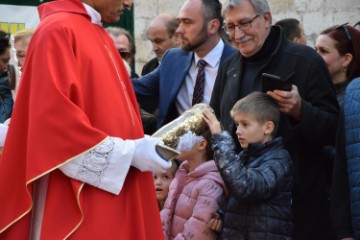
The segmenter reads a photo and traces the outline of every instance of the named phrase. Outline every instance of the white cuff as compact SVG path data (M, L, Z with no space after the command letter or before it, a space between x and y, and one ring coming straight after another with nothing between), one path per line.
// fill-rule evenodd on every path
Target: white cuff
M4 145L5 140L7 133L8 130L8 126L4 124L1 124L0 122L0 147L3 147Z
M113 137L108 137L108 138L92 149L86 152L81 156L76 158L60 167L60 170L66 175L77 180L84 182L93 186L112 193L115 194L119 194L121 190L129 170L135 149L135 145L134 141L125 141L119 138Z

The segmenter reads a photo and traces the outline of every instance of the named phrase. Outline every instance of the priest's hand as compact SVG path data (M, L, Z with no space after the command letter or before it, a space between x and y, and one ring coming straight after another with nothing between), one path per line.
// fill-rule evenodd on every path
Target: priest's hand
M168 169L171 167L171 161L167 161L159 156L155 149L155 147L158 143L159 145L163 144L161 140L155 137L145 136L146 137L133 141L135 141L135 150L131 165L143 172L147 171L164 173Z

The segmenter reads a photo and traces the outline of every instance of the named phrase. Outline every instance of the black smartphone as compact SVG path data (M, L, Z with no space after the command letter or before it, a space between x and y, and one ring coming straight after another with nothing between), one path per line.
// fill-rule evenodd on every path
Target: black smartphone
M291 81L290 81L292 76L295 74L293 73L285 80L278 76L266 73L263 73L261 76L263 88L263 92L271 91L276 90L291 91L292 85Z

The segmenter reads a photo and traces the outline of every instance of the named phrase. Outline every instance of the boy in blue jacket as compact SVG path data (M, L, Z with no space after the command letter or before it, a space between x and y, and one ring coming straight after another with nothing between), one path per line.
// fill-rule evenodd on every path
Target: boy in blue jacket
M274 138L279 124L280 113L276 104L272 98L264 93L254 92L236 102L230 113L236 125L236 133L242 149L241 154L236 153L234 143L230 134L225 131L221 131L221 126L215 115L209 111L202 113L212 133L212 147L214 151L214 160L229 191L229 195L222 225L221 239L236 239L240 240L247 239L292 239L292 232L293 228L291 207L292 195L292 163L289 153L284 149L281 137Z

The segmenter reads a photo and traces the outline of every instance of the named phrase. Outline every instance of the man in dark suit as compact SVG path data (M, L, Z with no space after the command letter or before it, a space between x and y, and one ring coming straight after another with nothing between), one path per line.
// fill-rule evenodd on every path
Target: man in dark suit
M215 80L220 63L237 51L231 46L224 43L219 34L219 30L222 26L223 20L221 16L221 2L212 0L187 0L180 10L178 17L179 26L175 33L180 34L181 42L181 48L170 49L162 58L160 66L154 71L139 79L133 79L133 83L134 89L139 101L159 96L159 113L157 123L158 128L172 120L192 106L192 101L198 70L197 63L204 59L206 63L204 70L205 76L205 81L203 87L203 93L201 102L209 103Z
M168 49L178 47L180 46L180 41L179 34L175 33L179 25L178 20L172 14L168 13L162 13L153 19L147 31L147 37L151 42L152 46L152 50L156 56L144 65L141 74L143 76L151 72L157 68L163 56ZM146 101L139 101L140 107L156 118L158 111L159 101L158 97L154 97L151 99L146 99ZM156 122L155 120L154 125L151 129L156 130Z
M136 52L136 48L135 44L134 39L130 33L130 32L123 28L110 26L106 28L106 31L108 31L120 55L127 65L130 69L130 77L138 77L138 74L131 67L134 61Z
M141 75L145 75L151 72L157 68L165 52L170 48L180 47L180 41L179 34L175 34L177 27L178 29L179 24L178 20L174 16L169 13L162 13L153 19L148 28L147 33L147 37L151 42L152 46L152 50L156 56L144 65Z

